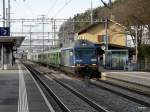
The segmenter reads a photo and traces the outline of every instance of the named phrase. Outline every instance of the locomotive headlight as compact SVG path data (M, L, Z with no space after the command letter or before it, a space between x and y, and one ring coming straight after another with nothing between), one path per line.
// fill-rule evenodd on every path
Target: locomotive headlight
M96 64L91 64L94 66L96 66Z
M92 62L98 61L95 59L91 59Z
M77 64L77 66L80 66L80 64Z
M76 60L76 62L82 62L82 60Z

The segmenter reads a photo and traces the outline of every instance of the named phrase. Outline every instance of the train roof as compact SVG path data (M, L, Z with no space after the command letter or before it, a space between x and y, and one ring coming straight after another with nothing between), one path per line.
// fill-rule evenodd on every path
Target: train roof
M32 53L32 55L39 55L46 54L50 53L61 52L61 49L50 49L52 50L44 51L45 52Z
M52 49L48 51L45 53L50 53L61 52L61 49Z
M95 48L95 44L87 40L83 39L78 39L80 40L75 40L74 42L67 46L61 49L72 48L88 48L86 47L91 48Z

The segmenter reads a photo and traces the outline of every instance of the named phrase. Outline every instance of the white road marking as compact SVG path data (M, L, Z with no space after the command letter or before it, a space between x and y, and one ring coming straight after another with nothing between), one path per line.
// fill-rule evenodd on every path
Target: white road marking
M25 83L24 79L23 72L21 69L20 65L18 63L19 75L19 94L18 107L18 112L29 112L28 103L27 99L27 95Z
M46 97L42 90L39 86L37 82L33 77L26 67L25 67L27 71L30 75L34 81L39 90L45 101L45 102L47 105L50 111L51 112L55 112L53 108Z

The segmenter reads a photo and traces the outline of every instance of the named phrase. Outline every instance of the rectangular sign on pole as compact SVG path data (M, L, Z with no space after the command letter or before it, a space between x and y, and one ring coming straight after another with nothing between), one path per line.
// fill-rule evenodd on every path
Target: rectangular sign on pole
M0 36L10 36L10 28L8 27L0 27Z

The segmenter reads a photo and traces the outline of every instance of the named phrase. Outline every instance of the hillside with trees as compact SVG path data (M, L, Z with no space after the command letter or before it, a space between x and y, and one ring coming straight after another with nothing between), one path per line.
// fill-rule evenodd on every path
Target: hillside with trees
M111 13L114 17L114 20L119 23L120 23L125 26L135 25L140 24L150 24L150 5L150 0L116 0L116 1L112 3L111 9L104 6L102 6L98 7L93 10L93 18L95 21L104 18L110 18ZM74 25L74 31L76 32L85 27L89 24L91 23L89 22L83 22L86 21L90 21L90 15L91 11L89 10L88 10L84 13L79 13L74 16L74 18L70 18L69 21L72 20L77 21L84 21L82 22L75 22ZM66 23L62 25L63 28L63 25L68 24ZM73 30L72 28L71 30ZM70 22L68 23L69 24Z

